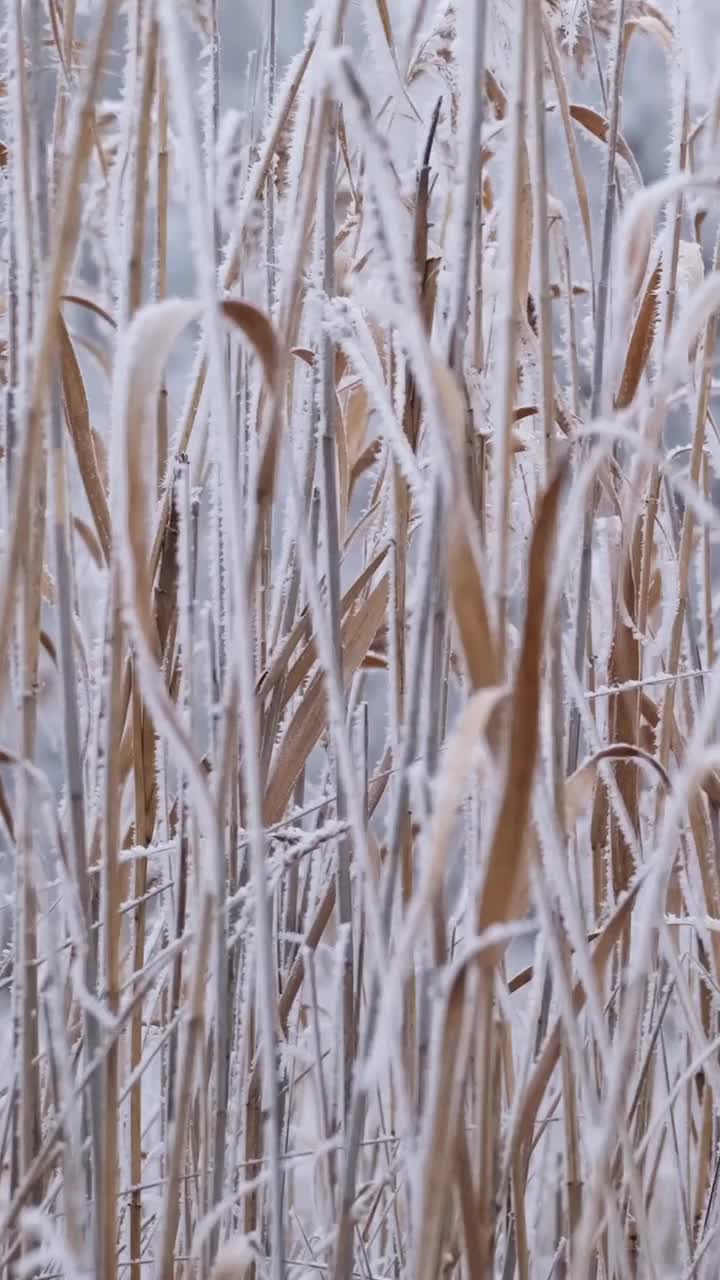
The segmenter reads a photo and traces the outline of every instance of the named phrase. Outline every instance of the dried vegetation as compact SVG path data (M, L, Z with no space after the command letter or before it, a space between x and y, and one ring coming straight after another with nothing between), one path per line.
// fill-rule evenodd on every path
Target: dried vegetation
M693 0L661 9L647 0L481 0L465 3L317 0L295 60L279 64L276 0L264 6L262 55L250 61L244 111L225 111L221 30L235 6L209 0L8 0L4 10L0 632L0 826L10 869L2 979L7 1003L0 1077L0 1276L333 1279L714 1277L720 1252L720 754L720 688L713 599L720 437L714 413L720 249L711 245L720 193L718 84L697 69L702 20ZM626 65L655 44L665 57L667 177L648 186L623 125ZM176 260L193 268L186 297L175 296ZM345 43L359 14L364 58Z

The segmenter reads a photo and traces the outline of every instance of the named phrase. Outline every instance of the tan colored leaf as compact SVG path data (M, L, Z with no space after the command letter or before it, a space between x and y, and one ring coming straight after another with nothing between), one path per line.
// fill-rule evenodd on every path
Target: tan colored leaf
M63 317L59 314L61 375L65 418L72 439L85 492L105 561L109 563L112 540L110 511L102 471L96 448L96 435L91 428L88 403L83 378L71 338Z
M631 744L617 743L601 749L579 767L567 780L565 786L565 827L568 834L573 830L576 823L582 815L589 807L592 801L599 765L604 761L632 761L646 764L658 774L665 788L669 791L671 787L670 778L659 760L651 753Z
M289 353L299 359L309 367L312 368L315 362L315 353L309 349L297 347L293 347Z
M609 125L607 120L598 112L592 108L582 104L570 104L570 114L573 119L599 141L607 144L609 132ZM631 170L638 186L643 186L642 176L632 150L622 134L618 134L617 141L617 151Z
M616 408L625 409L631 404L637 392L652 346L658 317L659 305L658 293L661 277L661 264L659 260L648 280L634 325L628 349L619 392L616 401Z
M496 120L501 120L505 118L508 106L507 97L499 82L491 70L488 68L485 73L485 86L488 97L493 108Z
M351 474L363 452L367 433L369 413L368 396L363 384L359 384L350 395L343 416L347 448L348 463Z
M375 0L378 14L389 49L393 52L394 44L392 25L387 0Z
M227 320L240 329L253 345L261 361L266 381L272 391L276 391L280 365L280 346L274 327L264 312L255 306L240 299L230 299L222 302L221 307L223 314Z
M90 312L103 320L108 326L114 330L117 328L116 323L105 307L94 299L88 296L74 293L62 295L62 301L74 304Z
M459 503L449 512L448 545L448 582L451 602L472 687L476 690L496 685L499 668L481 571L474 549L467 532L467 527L472 514L467 503Z
M280 819L289 801L296 781L308 757L319 741L327 722L324 673L319 671L309 686L297 711L286 732L274 762L264 801L265 822L271 823ZM357 611L345 619L342 629L343 659L343 676L347 683L355 674L371 646L384 616L389 592L389 578L385 575Z
M458 379L442 361L436 361L434 368L460 491L449 512L447 537L448 557L448 583L451 603L458 629L473 690L497 685L498 665L480 566L480 554L474 547L472 534L475 518L465 490L464 467L466 404Z
M291 657L310 625L309 614L305 613L297 622L281 645L271 664L258 683L258 690L265 698L280 680L285 677L283 708L310 673L317 659L316 643L312 637L289 672L288 667ZM341 619L351 610L389 552L386 546L368 563L342 597L340 608Z
M555 32L547 15L543 12L543 32L545 44L558 97L561 118L577 196L591 276L591 289L594 293L595 282L590 205L586 182L578 154L571 116L566 84L557 49Z
M95 428L92 428L92 435L93 445L99 473L106 492L108 492L109 486L109 473L107 449L103 438Z
M624 26L623 35L624 48L626 54L634 34L643 33L656 37L667 51L672 52L674 45L674 35L672 27L665 16L657 9L652 13L648 13L627 19Z
M452 835L457 812L467 785L474 758L474 749L484 736L492 716L508 695L508 691L498 687L478 689L463 709L445 745L437 786L437 799L432 818L429 835L430 861L427 871L426 900L428 905L437 897L443 885Z
M502 800L491 843L487 871L477 900L477 928L480 933L493 924L504 922L511 911L526 854L526 835L539 738L541 672L546 630L545 614L556 523L564 472L561 467L541 500L530 545L526 610L518 668L514 686L508 761Z
M73 527L88 551L96 566L100 569L103 567L103 560L102 551L97 538L91 527L84 520L74 515L72 521Z
M388 662L387 657L378 653L374 650L371 650L361 664L362 669L367 670L388 670Z

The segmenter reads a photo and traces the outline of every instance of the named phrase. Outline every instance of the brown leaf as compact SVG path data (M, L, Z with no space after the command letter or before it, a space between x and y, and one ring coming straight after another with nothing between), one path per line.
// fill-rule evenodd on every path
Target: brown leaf
M257 307L240 299L230 299L221 302L221 308L225 318L240 329L253 345L261 361L266 381L272 392L276 391L280 366L280 345L274 327L266 315Z
M557 93L564 133L574 181L591 273L591 290L594 294L595 277L592 241L592 230L589 198L583 170L578 157L577 146L573 129L566 84L557 49L555 32L547 14L543 13L543 32L546 48Z
M645 763L658 774L665 788L669 791L671 787L670 778L660 761L652 754L633 744L617 743L601 749L579 767L565 782L565 827L568 834L572 831L576 823L591 803L600 763L607 760L632 761L638 764Z
M84 520L74 515L72 521L73 527L83 543L97 567L97 568L102 569L104 565L102 550L95 534L90 526Z
M43 629L40 633L40 642L42 647L45 651L56 668L58 667L58 663L56 646L47 632Z
M266 792L264 806L265 820L268 824L280 819L288 803L296 781L308 757L319 741L327 722L324 673L319 671L308 688L299 707L286 732L276 757ZM343 676L347 683L355 674L371 646L384 615L387 604L389 589L388 577L385 575L357 611L345 619L342 629L343 655Z
M508 761L502 801L491 843L487 872L477 901L477 928L480 933L493 924L505 921L512 907L526 852L526 833L539 738L541 672L545 638L545 611L558 508L565 469L561 467L541 500L530 545L526 611L520 655L514 687Z
M464 460L465 444L466 402L457 379L449 367L439 360L435 362L435 376L442 403L458 485L460 492L451 506L448 518L447 548L449 593L472 686L476 690L497 684L498 664L482 578L480 552L475 547L472 533L475 517L466 489Z
M281 711L310 673L317 659L316 643L312 637L289 672L288 665L293 653L309 628L310 620L307 611L298 620L280 647L267 670L258 683L258 691L265 699L281 678L285 680L284 698ZM384 547L363 569L342 597L340 608L341 619L351 610L386 557L388 548Z
M619 390L616 400L616 408L620 410L628 407L632 402L636 394L651 350L659 312L659 300L658 293L661 277L661 264L659 260L648 280L633 328Z
M361 664L362 670L388 670L388 661L386 657L379 654L372 649Z
M443 884L456 814L466 787L476 745L484 736L492 717L507 696L507 690L500 687L478 689L463 709L445 745L437 787L437 799L432 817L429 835L430 861L427 874L427 887L426 896L428 905L438 896Z
M264 515L272 500L274 490L278 444L282 421L278 395L281 373L284 364L283 353L275 329L265 313L253 305L238 299L224 301L221 305L222 312L228 320L240 328L256 349L262 364L266 383L273 399L260 442L256 485L260 517L256 523L256 542L252 556L253 565L257 564L259 545L257 540L260 536Z
M667 51L672 52L674 45L674 37L673 28L661 11L652 6L648 6L652 11L641 15L626 19L623 34L624 52L626 54L632 38L634 34L641 33L656 36Z
M457 1137L460 1127L459 1118L461 1091L466 1064L467 1050L463 1053L463 1026L467 1013L466 972L464 966L455 975L447 997L434 1093L434 1109L429 1147L433 1157L424 1162L422 1200L422 1211L420 1217L420 1246L418 1250L418 1280L435 1280L444 1273L440 1265L444 1233L447 1228L447 1208L453 1181L453 1159L457 1152ZM490 1046L484 1046L484 1051L488 1053Z
M299 359L309 367L312 368L315 362L315 353L309 349L297 347L293 347L289 353Z
M378 14L383 30L388 47L392 52L394 48L394 43L392 25L387 0L375 0Z
M572 119L599 141L607 144L609 132L609 123L599 112L583 104L571 104L569 109ZM638 186L644 185L637 161L632 150L622 134L618 134L617 141L617 152L631 169Z
M348 464L351 474L363 452L367 433L369 413L369 406L367 393L363 385L358 385L350 394L343 416L343 421L345 432Z
M94 299L85 295L81 295L74 293L62 295L62 301L71 303L80 307L99 317L113 329L117 328L115 321L107 310L98 302Z
M63 317L59 314L61 376L64 408L66 421L73 443L84 488L106 564L110 560L112 539L110 511L100 463L96 452L96 437L91 427L87 397L81 372L73 344Z
M448 543L448 583L451 602L472 687L476 690L497 684L498 664L483 581L478 559L467 532L472 514L467 503L459 502L451 510L449 516Z
M492 71L488 68L485 73L485 88L490 102L493 107L496 120L501 120L506 117L508 105L507 96Z

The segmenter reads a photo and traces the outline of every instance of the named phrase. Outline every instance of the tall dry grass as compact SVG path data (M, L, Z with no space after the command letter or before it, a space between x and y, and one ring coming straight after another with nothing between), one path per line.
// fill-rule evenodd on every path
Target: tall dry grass
M714 584L720 437L714 411L720 241L712 248L720 184L720 89L697 60L703 20L690 0L661 9L647 0L481 0L465 3L317 0L299 53L286 68L277 54L283 7L266 0L261 54L249 62L244 112L225 111L221 24L241 19L218 0L7 0L4 25L2 528L0 567L0 818L13 884L6 906L4 1055L0 1064L0 1274L5 1277L393 1278L712 1277L720 1254L720 763ZM622 126L627 62L655 44L665 53L667 176L648 186ZM188 264L194 284L180 298L173 282ZM346 44L359 13L361 44Z

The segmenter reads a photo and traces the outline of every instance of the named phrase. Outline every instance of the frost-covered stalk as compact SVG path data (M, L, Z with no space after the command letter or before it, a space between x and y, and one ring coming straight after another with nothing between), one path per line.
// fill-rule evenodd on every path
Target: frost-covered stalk
M156 194L154 297L159 300L167 297L168 279L168 221L170 156L168 132L168 93L167 76L162 56L162 48L158 40L157 49L157 66L155 76L157 85ZM168 424L168 390L164 377L158 397L157 452L157 478L158 494L162 491L169 465L168 452L169 437Z
M131 723L134 747L133 766L136 840L143 845L148 803L148 780L155 777L151 746L136 672L125 667L118 567L111 570L107 647L107 683L104 688L104 757L102 851L102 905L104 981L109 1006L117 1015L121 986L121 907L124 877L120 865L120 849L124 840L121 825L121 777L118 767L127 707L126 688L132 708ZM153 4L138 1L129 16L131 77L128 83L126 109L123 116L128 161L125 188L121 193L121 232L126 251L127 269L119 280L119 327L126 327L142 301L144 253L143 246L146 175L157 28L152 19ZM117 1274L117 1198L120 1156L119 1127L121 1052L116 1039L108 1044L103 1076L105 1102L101 1173L96 1195L103 1255L108 1257L108 1274ZM142 1114L138 1086L131 1093L129 1171L138 1171ZM140 1223L136 1196L132 1197L129 1214L129 1257L139 1258ZM141 1002L131 1023L129 1052L133 1069L137 1067L143 1016ZM142 966L143 936L142 909L133 940L133 962ZM146 889L142 858L136 866L134 883L141 899ZM124 685L126 671L131 687ZM131 1268L136 1280L137 1262Z
M493 576L492 581L498 635L502 652L505 648L506 623L508 600L509 541L512 479L511 429L516 387L516 356L526 300L518 296L520 257L525 251L520 239L527 230L522 221L523 187L523 159L526 147L527 59L529 0L521 0L518 11L516 62L514 72L514 86L506 153L507 174L503 196L505 234L501 247L503 266L501 335L498 357L498 377L496 423L492 445Z
M548 165L546 143L544 86L545 80L544 43L542 15L542 0L533 0L530 18L530 36L533 109L534 168L534 240L538 306L537 313L540 365L540 389L541 419L544 442L544 475L546 485L553 475L556 460L554 374L553 348L554 344L550 267L550 236L548 194ZM549 696L550 704L550 739L552 752L554 791L559 815L563 807L563 703L562 680L562 621L559 616L554 622Z
M456 165L457 178L454 199L455 217L449 255L452 268L449 334L448 339L448 363L452 369L462 372L468 317L468 286L471 275L471 255L474 233L480 236L480 221L476 218L481 172L486 23L486 0L477 0L477 3L461 6L458 18L458 54L460 83L460 124Z
M382 923L384 940L390 935L400 861L402 828L406 821L409 790L407 773L415 756L420 715L420 697L423 686L425 648L430 619L433 580L438 568L437 561L441 524L442 499L439 480L434 480L419 558L423 573L416 586L417 611L411 641L408 667L409 677L405 717L405 727L396 788L387 828L387 846L391 853L391 861L386 875L382 904ZM352 1207L355 1195L357 1167L369 1098L368 1083L361 1075L355 1082L347 1131L345 1159L343 1171L341 1209L335 1259L335 1280L346 1280L352 1268ZM368 1062L374 1047L384 971L376 965L370 987L360 1061Z
M235 491L235 456L225 377L225 344L216 289L214 259L207 251L211 221L197 167L190 163L187 174L194 249L205 311L205 325L209 349L212 408L218 451L223 463L223 504L231 535L231 607L237 638L232 660L239 678L243 749L242 760L255 896L257 944L257 972L271 1185L270 1204L272 1274L276 1280L282 1277L284 1252L281 1194L279 1108L275 1045L275 987L270 905L268 895L256 717L245 533L239 496ZM215 948L214 952L216 1115L224 1116L227 1099L227 974L225 897L226 893L225 853L218 830L205 833L215 846ZM172 0L162 0L161 13L166 55L175 91L174 106L188 156L197 155L199 148L190 104L184 91L183 57L178 23ZM213 1145L213 1195L216 1203L221 1199L224 1179L225 1126L216 1124Z
M679 258L682 233L684 199L681 191L668 209L663 239L661 270L661 282L665 305L661 307L658 328L658 347L665 351L670 340L675 314ZM645 635L648 613L648 598L655 534L656 519L662 481L659 468L654 466L648 483L649 498L643 520L640 577L638 588L638 631ZM687 169L690 121L689 116L689 87L685 78L681 74L677 103L675 109L679 131L677 143L678 168L681 173ZM659 438L665 414L659 412L653 424L655 438Z
M591 414L593 419L597 419L609 403L609 392L604 382L605 356L617 184L616 160L622 101L626 0L618 0L614 41L614 61L612 75L607 143L606 177L603 216L601 253L595 310L595 328L593 358ZM574 659L576 673L581 679L584 668L590 609L593 544L596 510L599 494L598 485L594 484L588 501L583 532L577 595ZM580 725L578 710L573 705L569 720L567 771L571 775L577 767L580 741Z
M185 725L191 741L195 741L194 645L195 617L192 564L192 525L190 515L190 473L187 458L181 458L172 484L171 545L172 573L177 575L177 596L179 659L181 673L178 700ZM190 801L190 781L184 773L179 779L176 798L176 828L173 855L175 889L172 928L175 939L180 941L187 927L189 881L192 869L195 885L200 884L198 822ZM178 1035L174 1033L168 1046L167 1071L166 1138L169 1153L178 1102L177 1081ZM179 1014L184 966L182 953L178 952L174 963L170 985L169 1020L174 1021Z
M276 220L274 174L270 172L266 181L265 194L265 206L267 257L267 286L268 312L272 316L277 292L276 229ZM277 0L269 0L269 15L267 37L266 102L265 118L270 119L275 109L277 72Z
M33 852L35 840L31 790L25 771L19 770L16 782L15 955L15 963L22 977L14 993L13 1021L20 1107L14 1114L13 1147L11 1153L11 1190L15 1189L30 1167L40 1145L40 1117L39 1022L37 956L37 898ZM38 149L36 105L38 67L27 70L24 16L20 3L10 5L9 39L15 74L12 78L12 126L15 187L12 200L14 240L18 250L18 284L20 293L18 393L22 401L27 394L29 376L28 359L35 310L34 295L40 246L32 196L38 189ZM18 702L21 757L34 760L37 718L36 711L40 611L46 513L46 456L43 448L34 480L34 509L17 512L30 546L28 573L23 584L16 625L16 646L13 663ZM30 13L30 49L34 51L37 33L37 5Z
M53 547L57 582L65 762L75 876L85 916L84 925L89 930L95 925L87 879L88 845L86 828L85 789L75 650L77 635L75 625L76 591L72 550L69 502L70 489L65 442L65 425L61 403L59 377L57 373L53 380L50 404L50 452L53 499ZM108 1168L114 1159L107 1146L107 1120L113 1108L113 1091L106 1097L103 1124L101 1099L103 1093L101 1073L96 1071L90 1087L92 1124L94 1217L96 1264L112 1240L115 1247L115 1212L114 1183L107 1181ZM85 940L84 980L88 992L94 995L97 981L97 936L89 934ZM99 1042L95 1014L91 1013L85 1018L85 1048L89 1059L93 1057ZM108 12L99 26L94 56L99 74L112 15ZM118 987L119 975L115 968L108 981L109 1001ZM76 151L84 150L83 128L80 124L74 143ZM115 1264L111 1261L106 1274L113 1276ZM114 922L111 933L119 929L119 919ZM103 1226L109 1230L103 1245ZM110 1205L102 1197L108 1195L113 1199ZM53 305L46 295L46 307ZM70 6L68 18L75 12ZM112 1072L112 1058L108 1069Z
M118 763L122 724L122 633L118 579L114 572L110 610L110 630L108 650L108 683L105 691L106 712L105 770L103 791L102 874L103 984L109 1009L117 1017L120 994L120 939L121 917L120 848L121 842ZM107 1258L108 1276L117 1276L117 1233L116 1210L118 1183L118 1115L120 1071L119 1046L114 1038L108 1046L101 1076L103 1104L101 1163L97 1169L94 1187L100 1257Z
M690 478L694 486L700 487L710 398L711 362L707 355L715 351L718 331L717 316L714 311L708 321L698 350L698 360L701 370L698 382L690 464ZM670 676L676 673L679 665L683 633L688 622L688 603L693 543L696 521L692 508L688 503L684 510L678 556L678 599L669 646L667 669ZM667 686L663 700L658 752L661 763L667 768L670 758L675 708L675 684L671 681ZM714 271L720 271L720 237L717 238L714 255Z
M216 173L221 104L220 55L219 0L210 0L210 24L209 95L209 116L206 137L206 155L208 190L211 194L213 214L214 256L217 268L220 264L221 244L220 214L217 193Z
M335 347L330 334L326 332L321 345L321 411L322 433L320 442L328 612L336 663L336 678L339 688L343 687L343 660L340 627L340 546L337 473L338 455L336 435L345 429L339 415L335 381ZM351 851L349 839L342 837L338 843L336 883L336 898L338 922L343 936L341 1030L343 1046L341 1066L340 1114L343 1132L350 1104L354 1053L354 951L352 921ZM325 157L323 179L323 215L321 245L323 289L326 298L331 299L335 292L335 223L338 109L335 103L325 102ZM327 45L331 48L341 40L342 6L337 5L337 12L332 15ZM342 821L346 815L346 804L341 770L336 768L337 817Z
M134 15L136 76L130 107L130 152L127 171L125 232L129 245L124 323L129 322L141 306L145 276L146 203L149 180L152 113L159 57L159 32L154 0L138 0ZM135 844L141 848L152 839L153 815L152 793L156 774L154 727L143 701L136 674L132 683L132 725L134 752L133 764ZM147 857L139 856L134 865L133 888L137 904L133 920L133 973L140 974L144 966L146 917L144 900L147 886ZM142 1180L142 1145L143 1123L142 1089L139 1081L130 1094L130 1184L136 1188ZM129 1248L131 1280L140 1280L142 1241L142 1205L138 1191L132 1194L129 1212ZM143 1008L140 1003L133 1017L130 1036L131 1071L137 1072L142 1052ZM122 649L113 649L113 663L122 661ZM108 726L112 733L112 715ZM108 750L117 748L110 742Z

